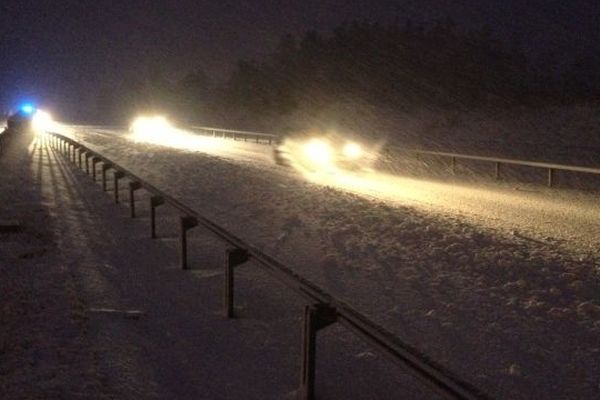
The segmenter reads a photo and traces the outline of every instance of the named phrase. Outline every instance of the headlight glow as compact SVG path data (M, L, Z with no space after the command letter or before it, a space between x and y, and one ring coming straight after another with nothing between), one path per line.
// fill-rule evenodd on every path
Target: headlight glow
M55 123L49 113L41 110L37 110L33 116L31 122L31 126L34 131L38 133L42 133L48 131L53 130Z
M171 124L164 116L143 116L135 119L131 125L129 139L138 142L146 143L191 151L214 151L228 146L228 143L216 138L211 138L199 135L179 129Z
M306 145L304 151L307 158L313 163L322 166L327 166L333 164L333 157L332 150L330 146L326 141L318 139L311 139Z
M351 159L357 159L363 156L363 150L359 144L352 142L347 142L343 148L343 155Z
M137 137L155 138L170 132L173 128L166 118L162 116L143 116L135 119L131 126L130 131Z

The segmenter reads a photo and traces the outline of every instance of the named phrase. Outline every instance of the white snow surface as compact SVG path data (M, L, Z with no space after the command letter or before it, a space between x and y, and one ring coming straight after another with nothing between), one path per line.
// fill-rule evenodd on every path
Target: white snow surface
M138 192L138 218L131 220L126 205L119 206L82 172L75 169L54 149L37 140L30 144L26 137L17 137L0 159L3 178L0 182L0 218L3 229L0 236L0 396L3 400L32 399L294 399L298 382L303 304L269 276L254 268L240 268L236 274L236 320L225 319L222 314L222 284L225 247L210 236L194 232L189 241L195 268L184 273L178 265L177 221L173 212L160 208L159 240L150 240L148 229L148 196ZM394 398L407 393L415 399L427 392L379 358L362 343L339 327L333 327L319 335L319 377L317 390L321 398ZM18 232L5 232L6 227L21 226Z
M63 131L182 201L186 205L285 263L297 272L354 307L497 399L596 399L600 397L600 259L599 247L600 217L597 194L574 190L548 189L538 185L450 179L421 179L413 175L386 177L373 173L350 174L343 179L351 180L354 186L336 184L336 176L311 176L309 181L295 170L274 165L270 146L225 140L210 148L187 150L129 141L126 130L74 127ZM197 257L191 259L192 266L211 262ZM383 183L368 187L379 178Z

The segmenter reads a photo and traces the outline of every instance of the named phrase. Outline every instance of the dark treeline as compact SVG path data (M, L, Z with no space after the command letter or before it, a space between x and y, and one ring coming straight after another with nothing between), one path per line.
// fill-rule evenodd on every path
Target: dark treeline
M354 107L406 112L424 107L457 110L478 107L540 106L551 104L568 104L600 101L600 58L593 52L576 58L555 54L545 54L541 57L528 57L525 49L518 42L508 43L498 40L490 29L467 31L460 29L449 19L424 26L411 23L386 25L366 22L354 22L339 27L326 37L311 31L298 38L286 35L269 58L259 61L240 61L228 81L222 85L214 85L200 67L178 83L169 82L157 72L150 72L141 78L130 79L114 92L101 94L98 108L103 115L128 114L132 108L165 110L180 117L229 127L263 129L270 127L294 128L294 116L311 115L323 119L326 110L334 120L341 109L351 113Z

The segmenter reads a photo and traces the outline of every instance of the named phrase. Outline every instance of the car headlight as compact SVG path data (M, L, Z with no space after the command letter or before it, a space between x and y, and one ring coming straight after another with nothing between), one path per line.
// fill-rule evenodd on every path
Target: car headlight
M331 165L333 162L333 156L331 147L329 143L323 140L317 139L313 139L307 143L304 150L306 156L310 161L314 163L322 166Z
M149 117L139 117L135 119L130 128L130 131L136 136L141 138L146 137L151 137L151 138L163 135L169 133L172 128L170 124L166 118L161 116L153 116Z
M358 144L353 142L347 142L343 148L343 155L348 158L351 159L357 159L363 156L363 151L362 147Z
M46 112L41 110L37 110L32 118L32 127L36 132L40 133L52 130L55 124L50 114Z

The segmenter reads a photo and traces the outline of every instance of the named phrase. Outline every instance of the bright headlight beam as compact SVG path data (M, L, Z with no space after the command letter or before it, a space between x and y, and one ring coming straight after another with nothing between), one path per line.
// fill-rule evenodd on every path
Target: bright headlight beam
M333 157L332 150L329 144L325 141L318 139L313 139L307 143L304 150L305 155L309 161L317 165L322 166L330 166L333 162Z
M346 143L343 149L343 154L350 159L357 159L361 157L362 157L363 153L362 147L358 144L357 143L349 142L350 143Z
M130 128L131 131L135 137L153 140L159 138L163 135L167 134L174 129L173 128L166 118L162 116L143 116L135 119Z
M31 122L31 126L33 130L37 133L41 133L52 130L56 125L49 113L42 110L37 110L33 116Z
M141 142L190 151L199 151L214 150L223 146L225 142L221 140L213 138L205 137L190 133L172 126L166 118L162 116L143 116L135 119L131 125L129 139L137 142Z

